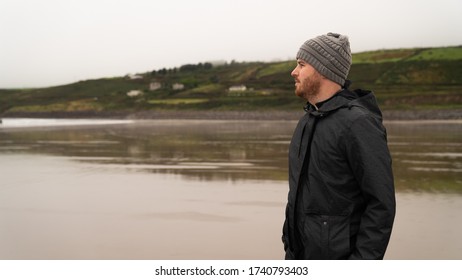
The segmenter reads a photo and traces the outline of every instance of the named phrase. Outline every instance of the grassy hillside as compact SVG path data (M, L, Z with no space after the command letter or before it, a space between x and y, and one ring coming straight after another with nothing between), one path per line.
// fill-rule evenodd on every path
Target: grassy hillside
M184 65L180 68L155 70L147 73L141 73L134 77L118 77L84 81L56 87L18 90L0 90L0 114L7 115L32 112L128 112L158 110L298 110L304 102L293 94L293 80L289 74L295 66L295 61L272 63L253 62L245 63L233 63L213 67L208 63L193 65ZM351 88L372 89L376 94L382 109L462 109L462 47L440 48L383 50L353 54L353 64L349 77L353 82ZM246 91L230 91L230 86L245 85ZM131 91L138 91L139 95L130 97L126 94ZM161 87L156 89L149 87Z

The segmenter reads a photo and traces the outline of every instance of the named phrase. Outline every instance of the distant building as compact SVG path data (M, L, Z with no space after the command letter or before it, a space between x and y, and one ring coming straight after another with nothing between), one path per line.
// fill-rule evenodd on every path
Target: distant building
M142 91L138 90L132 90L126 93L126 95L130 97L135 97L140 96L144 94Z
M183 90L184 88L184 84L179 83L175 83L172 85L172 89L175 90Z
M132 74L128 74L127 77L131 80L138 80L143 79L143 76L141 75Z
M149 90L151 91L155 91L161 88L162 87L161 83L157 82L151 82L149 86Z
M233 85L235 86L231 86L229 89L229 91L233 92L238 91L246 91L247 89L248 88L244 85Z

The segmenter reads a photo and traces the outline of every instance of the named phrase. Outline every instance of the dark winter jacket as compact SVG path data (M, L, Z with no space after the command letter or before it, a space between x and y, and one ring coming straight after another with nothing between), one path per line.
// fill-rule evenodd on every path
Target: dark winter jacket
M290 145L289 158L289 190L283 234L283 241L287 259L383 259L391 233L395 214L395 195L390 153L387 146L386 131L382 123L382 116L372 92L360 90L350 91L345 89L316 107L311 105L305 107L306 114L301 119L296 128Z

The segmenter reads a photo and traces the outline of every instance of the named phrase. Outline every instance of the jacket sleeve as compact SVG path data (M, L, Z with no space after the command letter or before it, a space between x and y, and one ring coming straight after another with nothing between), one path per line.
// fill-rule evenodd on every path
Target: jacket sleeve
M366 114L358 117L351 126L347 138L347 155L351 168L360 187L365 204L365 209L361 218L355 247L349 259L383 259L390 238L395 215L396 207L393 175L391 163L391 157L387 146L386 131L380 120Z
M286 217L283 224L282 236L282 240L284 247L284 251L287 251L288 247L288 225L289 227L288 222L287 214L288 210L288 205L286 206L285 217Z

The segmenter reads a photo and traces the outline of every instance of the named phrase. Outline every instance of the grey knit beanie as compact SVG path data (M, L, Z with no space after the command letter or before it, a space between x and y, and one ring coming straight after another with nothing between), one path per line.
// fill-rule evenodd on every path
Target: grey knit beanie
M326 35L322 35L306 41L300 48L297 54L297 59L301 59L305 61L315 68L321 75L343 86L348 75L351 66L352 60L351 52L348 37L346 36L334 33L329 33Z

